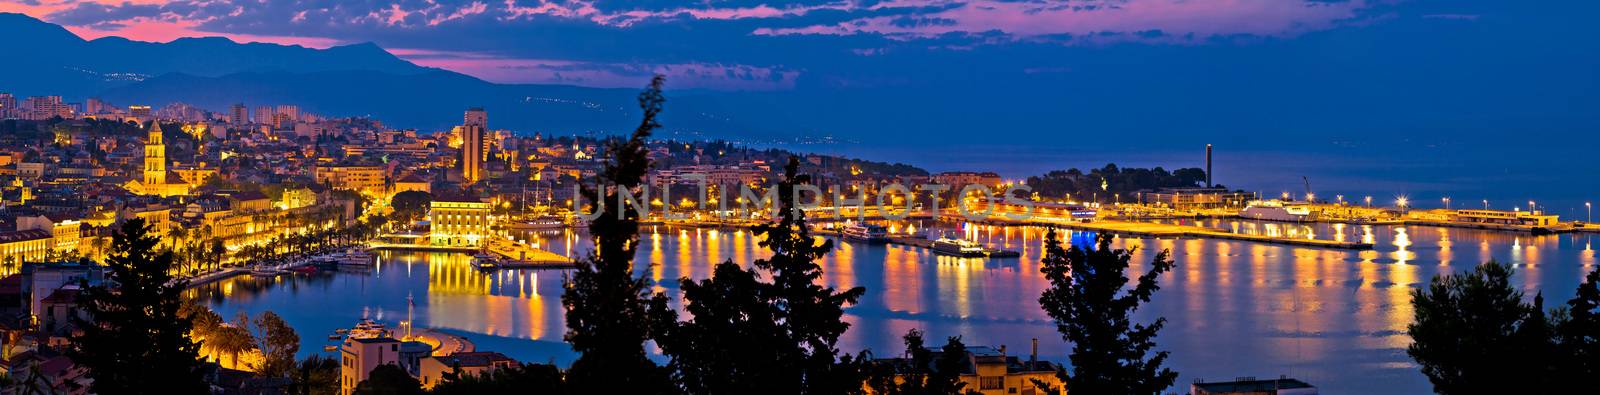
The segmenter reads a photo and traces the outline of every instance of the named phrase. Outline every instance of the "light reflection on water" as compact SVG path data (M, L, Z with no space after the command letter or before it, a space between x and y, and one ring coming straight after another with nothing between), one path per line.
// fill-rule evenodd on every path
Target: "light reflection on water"
M1459 271L1490 258L1515 264L1519 273L1514 283L1529 293L1541 291L1552 301L1564 302L1596 261L1590 235L1531 236L1447 228L1323 224L1311 225L1214 220L1186 223L1223 229L1329 239L1346 237L1375 243L1374 251L1345 251L1202 239L1117 239L1116 246L1135 248L1133 271L1143 272L1156 251L1170 250L1178 267L1161 278L1162 289L1140 315L1145 321L1161 315L1169 321L1158 340L1161 349L1172 351L1171 366L1183 375L1177 383L1244 376L1270 377L1281 374L1302 378L1333 393L1426 393L1429 387L1405 354L1405 327L1411 318L1410 291L1438 273ZM481 349L500 351L525 361L566 363L573 357L561 338L565 330L560 299L563 271L503 271L487 275L473 270L464 255L444 253L383 253L380 266L367 273L339 273L275 280L239 278L192 291L228 318L238 311L276 310L302 332L302 354L320 352L324 337L338 327L350 325L366 310L392 324L405 318L407 294L415 296L418 323L470 337ZM910 328L924 328L932 339L960 334L971 345L1010 345L1012 350L1025 350L1030 338L1039 338L1041 357L1064 362L1067 348L1036 301L1048 282L1038 270L1044 231L1038 228L966 226L959 233L994 247L1020 251L1021 258L984 260L943 257L913 246L842 243L824 260L825 282L835 287L864 286L869 291L845 318L854 325L842 340L842 350L872 349L879 355L899 355L900 335ZM749 231L647 227L641 236L640 259L654 265L639 269L657 282L656 290L676 295L678 277L705 278L715 263L727 260L746 264L768 254ZM584 236L562 233L519 235L559 250L585 251ZM1062 235L1077 244L1091 242L1093 234L1068 231Z

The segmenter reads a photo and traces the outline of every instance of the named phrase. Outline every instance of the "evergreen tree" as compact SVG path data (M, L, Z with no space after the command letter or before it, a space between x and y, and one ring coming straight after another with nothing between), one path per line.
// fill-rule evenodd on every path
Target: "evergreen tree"
M795 195L796 186L810 183L809 175L797 174L799 163L798 157L790 157L784 176L777 186L778 222L754 226L754 233L761 238L760 245L773 252L771 258L755 260L754 266L768 273L771 279L773 304L778 308L775 315L792 345L798 348L793 359L786 361L803 375L802 392L812 394L833 394L860 391L864 377L860 359L847 354L841 359L835 346L838 339L850 326L842 318L844 305L855 303L866 290L862 286L841 291L822 285L820 279L823 271L817 262L833 248L832 240L819 240L811 235L804 213L800 208L800 197Z
M520 364L487 371L481 374L469 374L461 372L459 366L455 366L451 372L446 372L440 382L430 390L430 394L439 395L506 394L519 393L555 395L566 393L562 375L559 369L553 365L543 364Z
M646 394L668 392L672 388L667 372L646 357L644 344L650 337L649 311L665 309L666 297L659 295L652 296L650 279L634 274L633 260L638 242L638 212L633 206L615 207L616 212L606 212L591 221L589 230L595 248L587 258L579 260L570 278L565 280L562 301L566 314L567 331L564 338L580 355L568 370L568 382L574 387L597 393L623 393ZM591 202L616 202L620 189L636 190L643 184L650 165L645 144L653 130L661 126L656 119L664 101L661 91L664 78L658 75L638 98L645 117L627 141L611 141L607 147L611 158L603 169L598 189L585 187L582 194Z
M1523 302L1523 294L1509 284L1514 270L1508 265L1490 261L1467 272L1451 275L1437 275L1431 279L1427 288L1413 290L1414 321L1406 328L1413 341L1406 352L1419 364L1438 394L1515 393L1540 393L1548 389L1553 362L1557 360L1551 328L1564 325L1548 323L1542 310L1542 297L1536 297L1534 305Z
M108 285L88 286L81 295L80 304L88 319L74 318L75 324L82 332L67 353L75 363L88 369L92 392L104 394L135 393L205 393L209 390L200 372L199 347L189 336L191 321L180 317L180 294L186 282L171 278L173 256L170 252L156 253L158 241L143 219L130 219L113 235L112 252L105 261L109 270Z
M1557 377L1561 380L1558 384L1572 388L1577 385L1586 385L1588 380L1600 376L1600 267L1586 275L1586 281L1580 285L1574 298L1567 302L1568 316L1563 320L1558 320L1556 327L1559 348L1567 353L1566 358L1556 362L1558 369Z
M967 384L959 379L969 365L966 348L959 336L950 336L935 360L935 354L924 345L923 332L912 328L903 338L906 347L904 363L874 362L868 368L869 372L868 386L872 388L872 395L942 395L971 394L977 392L965 388Z
M755 272L729 261L716 265L711 278L700 281L682 278L680 287L690 319L679 323L671 309L661 312L667 318L665 328L658 331L658 342L664 353L672 359L669 365L676 380L686 392L696 394L771 394L792 393L798 390L801 374L789 364L798 357L798 349L779 325L769 286L761 282Z
M683 390L698 394L830 394L860 392L865 376L863 356L841 355L835 347L838 337L850 326L842 320L843 306L856 301L865 290L859 287L841 291L819 284L823 269L815 262L831 250L832 242L811 237L803 212L793 194L795 186L810 182L807 176L798 174L798 159L791 157L779 186L777 203L780 215L775 223L757 225L753 231L762 238L761 245L773 252L772 258L756 260L751 270L729 261L717 265L711 278L699 282L686 278L679 280L690 319L679 323L675 313L663 306L654 313L659 344L672 361L670 366Z
M1065 340L1072 344L1070 359L1072 366L1071 372L1063 371L1061 379L1072 393L1107 394L1155 394L1173 385L1178 373L1161 366L1168 356L1166 351L1151 353L1155 346L1154 339L1166 320L1162 317L1147 325L1132 323L1132 315L1159 289L1157 278L1174 267L1167 250L1159 253L1152 259L1150 271L1138 277L1136 284L1129 290L1126 273L1133 251L1128 249L1112 249L1110 235L1100 234L1095 247L1063 247L1053 228L1047 235L1042 271L1051 284L1040 297L1040 305L1055 321Z

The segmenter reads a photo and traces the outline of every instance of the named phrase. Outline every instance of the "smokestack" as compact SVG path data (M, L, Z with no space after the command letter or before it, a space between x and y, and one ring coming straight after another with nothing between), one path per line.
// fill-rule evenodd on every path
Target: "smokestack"
M1035 363L1036 363L1037 359L1037 355L1038 339L1036 338L1032 338L1032 348L1029 361L1030 363L1030 370Z
M1213 187L1212 178L1212 145L1207 143L1206 148L1206 166L1205 170L1206 174L1206 184L1207 188Z

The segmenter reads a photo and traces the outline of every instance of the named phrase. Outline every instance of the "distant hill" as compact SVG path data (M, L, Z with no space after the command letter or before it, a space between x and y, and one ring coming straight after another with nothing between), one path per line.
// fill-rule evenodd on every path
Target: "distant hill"
M185 38L166 43L139 42L117 37L109 37L87 41L58 26L21 14L0 12L0 37L7 37L7 56L0 64L0 90L32 95L55 94L77 98L92 95L102 90L129 84L145 78L171 73L182 73L201 76L219 76L233 73L274 71L295 72L311 72L345 70L364 70L400 74L418 74L431 70L400 59L373 44L365 43L322 49L259 43L240 44L225 38Z
M307 111L332 116L371 116L393 126L438 129L459 123L462 109L479 105L490 111L491 127L562 134L615 133L631 130L637 123L636 89L604 89L556 85L496 84L451 71L419 66L394 56L371 42L321 49L258 43L237 43L225 38L184 38L165 43L139 42L113 36L86 42L60 26L20 14L0 13L0 37L28 37L8 42L8 54L17 54L0 62L0 92L11 92L20 96L54 94L75 101L94 96L117 105L187 103L218 112L237 102L252 107L269 104L297 104ZM705 137L762 135L759 128L737 124L723 110L739 103L739 94L668 92L672 105L663 119L671 130L702 132Z

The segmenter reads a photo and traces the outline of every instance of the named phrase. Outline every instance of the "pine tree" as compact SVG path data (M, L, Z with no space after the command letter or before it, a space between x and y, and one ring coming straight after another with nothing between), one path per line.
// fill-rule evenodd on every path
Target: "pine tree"
M79 301L88 319L73 318L81 333L68 353L75 363L88 368L92 380L91 392L104 394L127 393L205 393L209 390L200 372L199 345L189 338L191 322L180 317L180 293L184 288L184 280L174 281L170 274L173 258L171 252L156 253L158 241L142 219L130 219L113 235L112 252L107 259L110 286L100 285L86 288Z
M679 280L690 319L679 323L675 313L663 307L654 314L660 346L672 360L670 366L684 391L698 394L831 394L860 392L867 376L862 356L838 355L837 338L850 327L842 319L844 305L854 303L865 290L861 287L841 291L821 285L822 268L816 262L832 249L831 241L819 241L810 235L804 214L793 194L795 186L810 182L807 176L798 174L798 158L791 158L778 187L778 221L756 226L754 232L762 238L761 245L773 252L772 258L756 260L751 270L729 261L717 265L711 278L699 281L686 278Z
M633 262L638 242L638 212L633 206L615 208L619 212L606 212L591 221L589 229L595 248L587 258L579 260L570 278L565 281L562 302L566 312L567 331L564 338L580 355L569 368L568 381L572 386L597 393L623 393L646 394L669 392L671 387L667 371L648 359L643 345L650 337L650 309L662 310L666 308L666 297L659 295L652 296L650 279L634 274ZM645 144L653 130L661 126L656 119L664 102L661 90L664 78L657 75L638 99L645 116L630 138L621 142L613 141L607 146L612 158L604 167L598 189L584 188L583 195L591 202L616 202L619 190L640 188L650 165Z
M730 261L716 265L711 278L699 281L684 278L680 280L680 289L686 302L684 308L691 318L680 323L671 309L660 313L666 318L664 328L658 331L658 344L671 360L669 367L674 373L674 378L686 392L696 394L780 394L797 392L801 378L800 372L788 363L796 360L798 349L779 325L769 285L761 282L756 273Z
M1559 322L1551 324L1542 310L1542 297L1536 297L1533 304L1524 302L1522 293L1509 284L1514 270L1508 265L1491 261L1466 272L1450 275L1438 275L1431 279L1427 288L1413 290L1414 321L1406 328L1413 341L1406 352L1418 363L1438 394L1517 393L1541 393L1551 388L1553 362L1561 360L1553 343L1553 327L1567 326Z
M1131 290L1127 288L1129 279L1126 274L1133 251L1128 249L1111 249L1111 236L1100 234L1096 246L1063 248L1053 229L1047 233L1042 271L1051 284L1040 297L1040 305L1055 321L1065 340L1072 344L1070 373L1063 370L1061 379L1072 393L1107 394L1155 394L1173 385L1178 373L1161 366L1168 356L1166 351L1151 353L1155 346L1154 338L1166 322L1163 317L1147 325L1132 323L1132 314L1159 289L1157 278L1174 267L1167 250L1153 257L1150 271L1140 276Z
M811 183L808 175L798 174L799 160L792 156L785 168L784 178L777 184L779 217L777 222L754 226L754 233L761 238L760 245L773 252L771 258L755 260L754 266L768 273L771 279L773 304L779 308L775 314L792 345L799 348L790 362L803 376L801 389L807 394L833 394L859 391L864 377L861 358L847 354L842 357L836 347L837 339L851 326L842 319L844 305L855 303L866 292L864 287L856 287L841 291L821 284L822 269L817 261L833 249L832 240L819 240L811 235L804 212L800 208L800 197L795 195L796 186Z
M1600 377L1600 267L1587 274L1585 282L1580 285L1573 299L1567 301L1568 317L1564 320L1558 320L1556 327L1559 349L1568 352L1566 359L1557 362L1558 372L1556 376L1561 380L1558 384L1568 386L1585 384L1594 377Z

